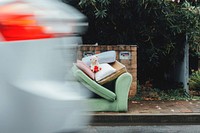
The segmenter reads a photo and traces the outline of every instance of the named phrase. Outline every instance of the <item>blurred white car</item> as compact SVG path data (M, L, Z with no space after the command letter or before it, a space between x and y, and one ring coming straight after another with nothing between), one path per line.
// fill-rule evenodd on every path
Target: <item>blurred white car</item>
M87 27L85 16L80 13L72 7L56 0L44 0L40 1L24 0L1 0L0 4L0 55L0 131L3 133L42 133L67 132L76 131L88 124L90 118L83 115L87 105L82 102L88 97L87 93L83 91L79 83L72 79L71 71L70 70L73 63L76 59L76 49L78 45L82 43L81 38L81 34L83 34Z
M85 22L86 18L74 8L57 0L44 0L40 1L32 0L0 0L0 7L1 10L0 15L0 32L2 35L1 39L6 41L23 40L28 40L44 38L50 38L66 36L71 36L71 35L83 33L87 26L87 23Z

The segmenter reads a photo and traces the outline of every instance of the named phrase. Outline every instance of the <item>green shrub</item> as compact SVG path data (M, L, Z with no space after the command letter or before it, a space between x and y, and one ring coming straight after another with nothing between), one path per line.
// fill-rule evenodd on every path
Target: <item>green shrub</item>
M195 90L200 90L200 70L196 70L198 71L193 71L190 77L189 81L189 85L190 89Z
M83 42L86 44L116 44L137 45L138 47L137 54L138 52L137 72L138 78L142 83L149 79L153 79L155 83L157 82L159 88L166 85L163 85L166 81L165 75L168 74L177 62L182 61L184 54L183 44L187 41L190 47L190 56L191 52L195 56L199 55L200 33L200 0L183 0L172 2L172 0L64 0L67 4L67 1L71 1L72 4L87 16L89 24L88 31L83 37Z

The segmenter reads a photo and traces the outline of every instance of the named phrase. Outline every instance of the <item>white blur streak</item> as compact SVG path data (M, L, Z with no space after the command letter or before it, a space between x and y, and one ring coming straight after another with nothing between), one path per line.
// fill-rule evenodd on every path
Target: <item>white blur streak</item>
M88 106L83 102L87 99L88 95L84 90L83 86L73 79L71 72L72 64L76 58L76 51L77 43L81 43L81 38L77 37L67 37L65 38L43 39L39 40L29 41L3 42L0 43L0 112L0 132L5 133L51 133L63 131L75 131L80 129L89 123L90 118L83 115Z
M88 98L89 94L84 89L73 77L71 70L72 65L76 60L76 49L78 44L82 43L79 36L74 37L70 36L63 38L42 39L23 41L0 42L0 132L5 133L47 133L76 131L82 128L89 123L90 118L83 115L88 106L83 102ZM81 22L84 16L71 7L55 0L23 0L29 3L28 5L19 4L19 10L15 12L21 14L30 12L35 14L37 19L43 26L50 27L49 32L55 33L70 32L66 27L71 28L72 32L76 32L75 27L81 32L83 31L76 26L73 27L67 25L69 21L77 22ZM1 0L0 5L15 1L16 0Z
M0 3L0 5L3 5L9 3L17 1L15 0L1 0Z
M69 5L66 4L62 2L59 2L59 0L44 0L40 1L34 0L22 0L29 3L33 6L38 7L36 8L41 9L37 11L39 12L36 11L36 14L37 12L40 16L40 12L42 16L43 14L45 18L56 19L64 19L73 20L77 20L85 18L86 17L77 10ZM46 10L47 12L43 11Z
M58 1L60 0L41 0L43 1L35 0L24 0L31 3L31 7L32 6L37 8L37 10L32 10L34 13L38 22L40 25L44 25L47 27L46 32L51 33L69 33L73 32L77 33L84 32L84 31L88 25L89 24L85 22L81 22L84 21L86 19L85 16L78 11L74 8L69 5L68 5L64 3Z

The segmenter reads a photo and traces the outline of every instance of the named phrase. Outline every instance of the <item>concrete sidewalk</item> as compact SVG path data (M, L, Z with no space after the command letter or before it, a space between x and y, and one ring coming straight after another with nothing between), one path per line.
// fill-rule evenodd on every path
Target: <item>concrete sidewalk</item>
M95 112L91 114L93 118L91 122L92 125L110 125L108 124L114 125L112 124L119 125L130 125L159 124L200 124L200 101L130 101L129 104L129 111L127 112Z

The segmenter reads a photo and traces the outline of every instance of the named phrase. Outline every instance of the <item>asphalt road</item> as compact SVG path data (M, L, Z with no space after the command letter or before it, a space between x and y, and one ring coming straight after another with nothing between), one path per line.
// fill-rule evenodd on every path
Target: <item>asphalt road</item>
M198 125L174 125L166 126L162 125L156 126L157 125L153 126L89 126L85 129L80 132L81 133L200 133L200 126Z

